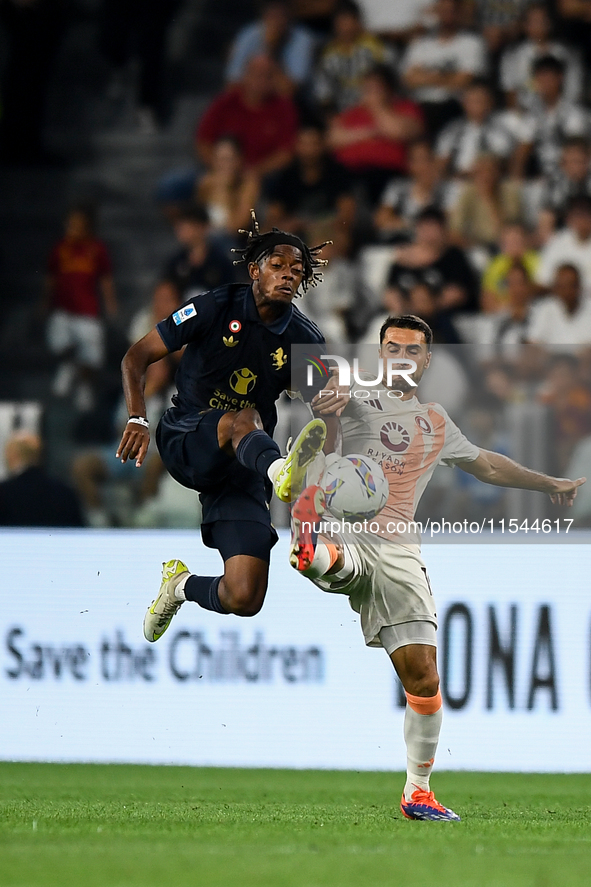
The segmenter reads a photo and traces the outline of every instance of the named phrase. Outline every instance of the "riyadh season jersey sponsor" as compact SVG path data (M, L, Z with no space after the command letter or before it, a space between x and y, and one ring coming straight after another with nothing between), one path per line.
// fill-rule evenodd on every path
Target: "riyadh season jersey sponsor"
M437 465L443 464L451 467L460 462L474 461L481 450L466 438L441 405L434 403L420 403L416 396L404 401L395 396L383 385L372 385L369 389L353 386L351 400L341 418L343 445L343 454L360 453L367 455L381 466L389 484L389 496L385 506L376 519L381 537L385 539L401 539L386 528L393 523L406 523L413 520L420 499ZM404 542L420 543L419 533L412 529L404 534ZM362 397L357 397L356 392L362 393Z

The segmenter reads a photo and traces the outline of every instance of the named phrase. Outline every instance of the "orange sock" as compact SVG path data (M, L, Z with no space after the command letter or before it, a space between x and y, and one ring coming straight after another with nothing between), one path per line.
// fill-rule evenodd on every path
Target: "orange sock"
M436 713L442 706L442 699L440 689L434 697L420 697L412 695L406 692L406 696L409 707L419 714L428 715Z
M338 550L336 545L329 542L324 542L329 554L330 562L329 569L333 567L336 562L338 558Z

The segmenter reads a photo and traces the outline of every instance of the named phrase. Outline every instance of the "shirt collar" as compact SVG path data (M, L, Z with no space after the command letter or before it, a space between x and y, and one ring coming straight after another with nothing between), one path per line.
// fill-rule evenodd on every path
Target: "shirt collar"
M259 323L267 329L276 334L283 334L286 330L293 316L293 306L291 303L287 310L276 320L270 324L264 324L259 315L254 299L251 285L245 293L246 309L246 315L247 319Z

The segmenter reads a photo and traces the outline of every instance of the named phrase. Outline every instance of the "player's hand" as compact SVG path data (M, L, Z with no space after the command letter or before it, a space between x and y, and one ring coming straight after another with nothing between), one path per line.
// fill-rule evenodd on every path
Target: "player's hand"
M129 459L135 459L137 468L141 466L147 454L150 440L150 436L148 428L134 423L128 423L123 433L116 455L124 463Z
M314 413L321 415L333 415L340 416L350 400L350 392L349 388L338 385L338 367L331 367L331 377L322 391L318 392L312 400L311 405Z
M573 481L566 478L554 478L554 491L549 493L552 504L571 506L577 494L577 488L586 482L586 476Z

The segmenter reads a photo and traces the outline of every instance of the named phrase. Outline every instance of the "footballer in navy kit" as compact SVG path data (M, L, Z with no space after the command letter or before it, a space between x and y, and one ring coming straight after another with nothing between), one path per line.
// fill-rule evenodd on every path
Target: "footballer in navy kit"
M277 229L261 234L253 214L253 227L239 261L247 264L251 284L229 284L192 298L127 351L122 364L123 386L130 417L116 455L123 461L134 459L138 468L145 459L150 439L144 399L144 380L147 367L170 353L185 348L176 376L177 394L157 427L156 440L164 465L176 481L199 492L203 510L202 535L205 545L219 550L225 563L223 576L194 576L180 559L164 563L160 592L149 608L144 619L144 636L152 643L160 638L183 602L190 599L206 609L245 616L257 614L266 594L270 553L278 537L271 523L268 505L273 490L286 503L299 495L307 467L325 443L326 427L321 418L315 418L301 431L284 459L272 437L276 422L275 400L291 386L290 347L296 343L321 348L325 340L317 327L292 304L300 286L305 289L320 278L318 268L326 262L318 256L322 247L308 248L300 238ZM342 398L337 388L322 397L322 413Z

